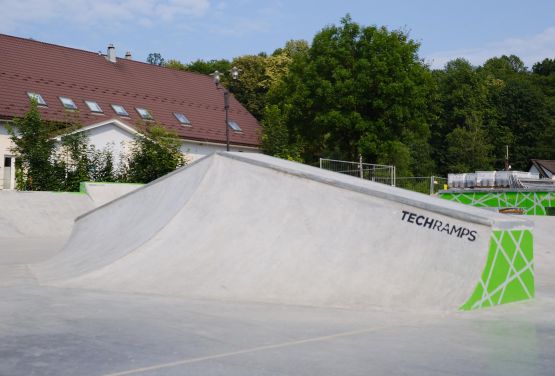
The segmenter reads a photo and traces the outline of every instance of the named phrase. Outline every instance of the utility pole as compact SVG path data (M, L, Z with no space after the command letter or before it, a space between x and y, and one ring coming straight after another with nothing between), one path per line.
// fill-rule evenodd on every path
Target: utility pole
M506 145L506 149L505 164L505 171L509 171L510 167L509 162L509 149L508 145Z

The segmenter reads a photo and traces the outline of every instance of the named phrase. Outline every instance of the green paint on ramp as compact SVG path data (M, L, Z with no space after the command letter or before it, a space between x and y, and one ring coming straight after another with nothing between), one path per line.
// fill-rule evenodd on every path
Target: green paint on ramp
M534 298L535 293L533 261L533 237L530 230L497 230L492 233L486 265L479 282L470 298L459 309L464 310L470 310Z

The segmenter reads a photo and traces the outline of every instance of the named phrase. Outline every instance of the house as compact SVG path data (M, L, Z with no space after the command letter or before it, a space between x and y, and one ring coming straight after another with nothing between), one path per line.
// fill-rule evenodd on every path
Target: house
M530 171L531 173L538 174L540 178L547 179L555 179L555 160L549 160L531 159L532 167L531 165Z
M132 141L140 124L157 123L178 134L182 142L181 149L191 160L226 148L226 128L224 104L224 89L215 85L211 76L175 70L132 60L130 53L126 53L124 58L118 58L114 47L110 45L105 53L92 52L45 43L29 39L0 34L0 54L2 62L0 66L0 188L9 189L14 187L15 159L10 151L11 145L5 124L15 117L21 117L28 111L30 98L37 100L42 119L64 122L75 116L83 127L79 131L87 132L91 144L100 149L110 146L116 156L125 150L125 145ZM228 115L231 151L259 152L261 127L257 121L234 97L230 95Z

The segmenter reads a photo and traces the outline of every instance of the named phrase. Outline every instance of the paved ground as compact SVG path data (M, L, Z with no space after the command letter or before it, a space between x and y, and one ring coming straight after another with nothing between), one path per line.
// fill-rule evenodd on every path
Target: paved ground
M264 304L253 304L198 300L158 296L38 287L24 266L9 265L0 269L0 375L245 375L552 375L555 368L555 296L541 291L534 301L519 303L478 311L440 315L324 309Z
M128 294L102 291L39 287L27 266L11 261L0 266L0 376L57 375L359 375L552 375L555 368L555 283L551 248L554 218L537 218L536 234L537 298L531 301L464 313L433 314L327 309L279 305L200 300L142 294ZM36 257L44 257L37 251Z

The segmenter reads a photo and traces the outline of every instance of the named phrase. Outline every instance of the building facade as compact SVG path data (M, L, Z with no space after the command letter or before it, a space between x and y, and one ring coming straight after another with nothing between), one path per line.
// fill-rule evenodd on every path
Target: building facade
M13 189L15 176L15 157L11 150L12 145L5 125L16 117L21 117L28 111L31 98L37 101L41 117L46 120L80 124L79 132L86 132L92 145L99 149L110 147L116 156L126 152L127 146L134 140L139 128L155 124L160 125L178 135L181 141L181 149L190 161L208 154L226 149L226 126L229 127L230 151L259 152L261 127L254 117L231 95L229 99L228 120L226 125L224 103L224 88L215 85L210 76L189 72L179 71L132 60L129 53L123 58L118 58L114 47L110 45L105 53L86 51L0 34L0 54L3 62L0 66L0 189Z

